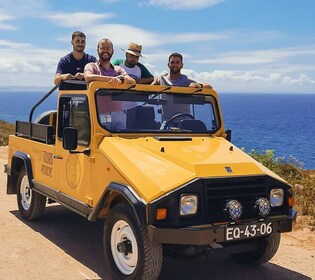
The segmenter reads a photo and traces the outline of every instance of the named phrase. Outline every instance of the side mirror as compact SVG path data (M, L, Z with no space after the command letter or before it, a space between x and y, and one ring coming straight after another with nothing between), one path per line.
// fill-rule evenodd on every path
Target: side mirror
M78 139L78 131L76 128L70 127L65 127L63 130L63 148L66 150L72 151L77 149Z
M226 140L230 142L231 142L231 130L227 130L225 131L226 135Z

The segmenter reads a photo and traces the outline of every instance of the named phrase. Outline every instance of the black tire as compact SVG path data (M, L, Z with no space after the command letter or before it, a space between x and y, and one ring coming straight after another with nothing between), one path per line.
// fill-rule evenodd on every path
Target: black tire
M257 250L253 251L236 254L231 255L231 258L237 262L240 263L253 266L257 266L264 263L268 262L276 253L278 249L280 244L281 234L279 233L274 233L270 235L262 238L257 239Z
M17 183L17 202L19 211L24 219L29 221L38 219L39 217L43 215L45 209L46 203L46 197L34 191L30 188L29 183L28 177L24 168L20 172Z
M122 204L118 204L111 209L105 221L103 240L103 242L105 257L111 269L113 277L120 280L124 279L149 280L153 280L158 278L162 265L163 258L162 245L154 242L150 241L147 231L145 227L137 223L134 212L129 205ZM124 252L118 252L119 244L123 244Z

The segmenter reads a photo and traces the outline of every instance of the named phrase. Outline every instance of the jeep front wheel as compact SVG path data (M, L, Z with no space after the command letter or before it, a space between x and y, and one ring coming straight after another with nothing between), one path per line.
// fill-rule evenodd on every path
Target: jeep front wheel
M29 183L29 179L24 168L20 172L17 183L17 202L19 211L24 219L29 221L34 220L40 217L43 213L45 209L46 203L46 197L32 190Z
M247 252L236 254L231 255L231 258L236 261L243 264L257 266L264 263L268 262L269 260L273 258L277 251L280 243L281 235L280 233L273 233L268 236L264 237L262 237L256 240L256 250L254 251Z
M148 236L147 231L143 226L138 224L133 211L130 206L124 204L120 204L113 207L108 215L105 222L103 242L104 242L104 246L105 256L109 264L115 279L146 279L150 280L157 279L160 273L163 257L161 244L151 242Z

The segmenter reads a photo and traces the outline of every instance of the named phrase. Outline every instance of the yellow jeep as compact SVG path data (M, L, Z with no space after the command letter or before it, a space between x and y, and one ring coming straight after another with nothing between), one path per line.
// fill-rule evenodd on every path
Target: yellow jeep
M291 188L285 181L257 162L231 143L230 132L225 130L218 96L215 90L190 88L143 85L126 85L112 86L107 83L95 82L88 84L84 82L65 81L60 84L58 91L58 105L55 111L44 112L33 122L33 114L56 88L47 93L31 110L29 121L16 121L16 134L9 137L8 164L4 167L7 174L7 194L16 194L19 211L25 220L34 220L42 216L46 203L58 203L85 217L90 221L105 218L103 238L105 254L113 276L118 279L157 279L162 265L163 253L171 256L192 258L210 252L224 250L236 261L247 264L256 265L269 261L278 249L281 233L291 231L297 214L293 209L294 200Z

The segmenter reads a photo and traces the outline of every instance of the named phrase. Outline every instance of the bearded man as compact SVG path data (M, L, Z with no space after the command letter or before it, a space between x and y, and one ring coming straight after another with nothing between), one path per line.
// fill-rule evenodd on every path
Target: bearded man
M135 80L131 78L123 68L119 66L115 66L111 63L111 59L114 53L114 50L112 41L106 38L100 40L97 46L97 51L99 58L98 62L93 63L89 63L85 66L84 71L84 77L87 82L96 81L101 81L108 82L113 85L117 85L125 83L130 84L136 84Z
M150 84L154 81L154 77L144 65L139 62L140 57L147 57L141 53L142 51L142 45L135 43L132 42L128 44L128 49L124 50L125 49L122 49L125 53L126 58L124 62L122 59L118 59L112 64L116 65L120 65L138 84Z
M151 85L175 86L184 87L199 87L212 88L209 84L203 83L201 83L194 79L183 74L181 74L181 70L183 67L183 56L179 53L172 53L169 57L168 63L169 73L161 75L155 78Z
M168 65L169 73L163 74L155 78L151 85L173 86L184 87L209 88L213 88L209 85L211 84L202 83L181 73L181 69L183 68L183 56L179 53L172 53L169 57ZM173 104L172 96L164 94L163 98L167 100L167 105L162 105L163 120L168 120L177 114L182 113L191 113L189 104Z

